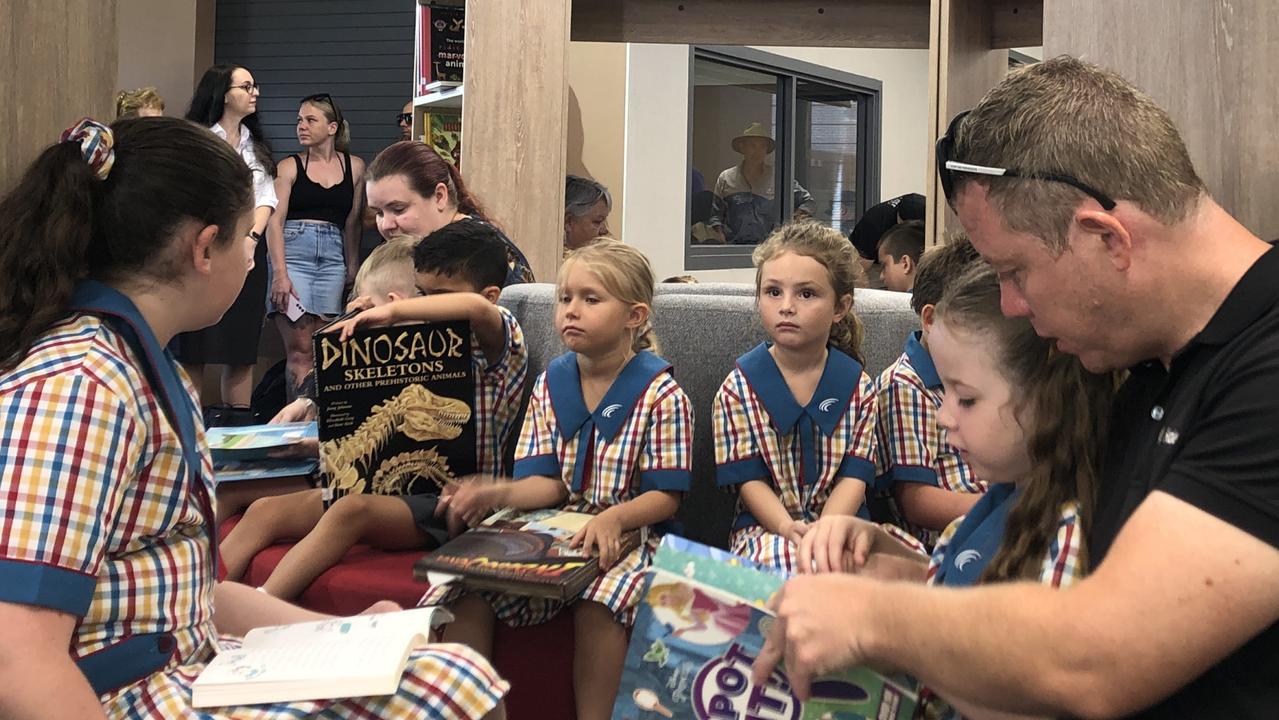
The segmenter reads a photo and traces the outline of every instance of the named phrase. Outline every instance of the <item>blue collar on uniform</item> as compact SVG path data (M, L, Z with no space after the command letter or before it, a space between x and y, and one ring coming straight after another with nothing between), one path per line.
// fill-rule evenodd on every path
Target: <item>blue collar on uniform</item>
M934 577L934 584L950 586L969 586L977 584L985 568L998 551L1003 539L1008 514L1018 496L1017 487L1014 483L992 484L989 489L964 518L946 546L945 556Z
M913 369L927 388L934 389L942 387L942 382L938 374L933 360L929 351L922 343L922 331L914 331L908 337L905 347L905 352Z
M853 395L860 382L862 367L858 362L834 347L829 347L825 368L811 399L806 406L798 405L770 352L767 343L762 343L737 359L737 365L767 412L776 430L784 436L799 431L803 465L803 484L811 485L817 482L817 454L813 426L817 427L828 437L832 436L849 410Z
M86 280L77 284L69 306L71 311L89 314L102 318L132 349L150 386L167 418L179 435L184 461L185 480L191 482L191 490L202 506L210 533L210 543L216 568L216 536L212 506L202 476L203 456L197 437L195 404L179 377L175 361L169 351L160 345L148 323L131 300L120 292L98 281Z
M549 362L546 372L546 381L557 424L564 442L580 435L571 487L574 492L581 492L588 459L586 454L596 431L607 441L613 440L630 417L634 408L655 377L672 369L669 362L647 351L641 351L632 358L613 382L593 412L586 408L581 389L580 376L576 353L570 351Z

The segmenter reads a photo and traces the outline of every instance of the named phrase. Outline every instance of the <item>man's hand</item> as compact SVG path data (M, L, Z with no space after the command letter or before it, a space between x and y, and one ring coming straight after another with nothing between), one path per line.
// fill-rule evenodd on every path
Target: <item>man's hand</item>
M865 659L858 631L866 626L860 622L857 603L849 603L849 599L860 597L869 590L868 582L854 576L841 574L795 576L789 580L768 605L778 614L762 649L753 666L753 681L758 684L764 683L784 660L786 673L797 696L804 700L809 699L811 682L814 677L861 663Z

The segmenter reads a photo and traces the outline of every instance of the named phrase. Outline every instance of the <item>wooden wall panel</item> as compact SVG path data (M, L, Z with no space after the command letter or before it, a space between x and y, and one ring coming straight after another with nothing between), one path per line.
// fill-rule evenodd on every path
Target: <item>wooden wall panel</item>
M1279 169L1279 135L1274 128L1279 112L1279 96L1274 91L1273 69L1279 66L1279 16L1270 0L1166 3L1160 0L1130 0L1121 4L1094 0L1052 0L1044 10L1044 57L1067 53L1116 70L1149 93L1168 110L1181 131L1197 169L1217 200L1249 229L1266 239L1279 238Z
M0 193L6 191L26 166L43 148L57 140L60 132L85 114L107 121L113 118L115 86L117 73L116 0L64 0L55 3L38 0L7 0L4 4L4 18L0 25L0 88L0 137L5 138L5 149L0 154Z
M528 258L539 280L553 281L562 254L565 160L568 98L567 67L571 0L469 0L467 4L467 57L483 59L466 64L462 170L468 184Z
M974 106L986 92L1001 80L1007 72L1007 50L992 50L993 15L986 0L933 0L931 30L934 40L930 45L930 129L928 141L931 148L944 132L953 116ZM930 152L928 156L928 211L925 232L928 246L940 242L946 232L959 229L957 219L945 202L937 176L935 154Z
M605 0L573 0L572 40L690 44L915 48L928 47L928 0Z
M991 48L1002 48L1033 47L1043 45L1043 22L1044 0L988 0L991 17Z

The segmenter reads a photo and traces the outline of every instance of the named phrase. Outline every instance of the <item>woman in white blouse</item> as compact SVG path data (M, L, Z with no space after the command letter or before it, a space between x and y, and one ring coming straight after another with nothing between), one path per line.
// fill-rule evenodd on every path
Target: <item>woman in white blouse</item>
M204 364L221 364L221 406L206 410L206 420L212 424L246 424L253 421L248 410L252 391L252 371L257 359L258 342L263 322L267 285L265 231L277 201L273 183L274 167L270 148L262 134L256 106L261 89L248 69L235 65L224 64L211 67L203 74L185 118L206 126L236 149L252 172L254 188L253 221L250 234L258 242L254 268L249 274L240 295L218 324L198 332L182 334L175 339L173 349L200 389Z

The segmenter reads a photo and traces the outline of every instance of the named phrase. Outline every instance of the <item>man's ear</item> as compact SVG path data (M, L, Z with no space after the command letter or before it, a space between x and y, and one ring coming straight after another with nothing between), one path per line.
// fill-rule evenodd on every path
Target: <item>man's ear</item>
M908 254L903 254L901 258L901 263L903 266L903 273L909 276L914 272L917 266L916 260Z
M212 272L212 260L217 239L220 229L218 225L209 225L197 230L198 225L186 225L187 231L191 235L183 238L181 242L190 242L190 252L194 268L199 273L207 275Z
M490 302L496 305L501 295L501 287L491 285L484 288L480 291L481 295Z
M1133 248L1133 240L1130 232L1115 211L1108 212L1103 210L1081 207L1076 212L1073 219L1074 226L1083 234L1085 240L1100 240L1102 250L1114 268L1120 271L1126 271L1131 264Z
M935 322L935 312L936 306L930 303L923 306L920 312L921 326L925 333L931 332L933 326Z

